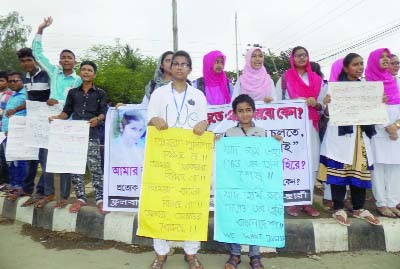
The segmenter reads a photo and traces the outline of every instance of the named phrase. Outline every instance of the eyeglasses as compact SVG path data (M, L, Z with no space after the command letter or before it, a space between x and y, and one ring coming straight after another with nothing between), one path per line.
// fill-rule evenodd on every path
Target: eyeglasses
M16 83L23 80L19 79L17 80L8 80L9 83Z
M172 65L172 66L176 68L180 67L183 68L187 68L190 66L188 65L190 64L186 63L173 62Z
M400 62L391 62L390 64L395 66L399 66L400 64Z
M309 56L305 53L301 53L303 54L295 54L294 57L297 58L306 58Z

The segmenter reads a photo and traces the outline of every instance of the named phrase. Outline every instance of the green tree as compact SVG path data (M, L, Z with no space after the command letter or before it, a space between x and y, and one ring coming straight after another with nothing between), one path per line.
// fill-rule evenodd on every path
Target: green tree
M137 50L132 49L129 45L123 45L117 40L115 45L96 45L92 47L87 51L86 55L80 58L85 60L87 59L95 61L98 66L98 70L95 82L95 84L106 91L110 99L115 103L121 102L124 103L140 103L144 94L144 89L147 84L153 77L157 64L155 59L151 57L145 57Z
M0 16L0 70L15 71L21 71L18 59L16 55L16 51L21 48L25 46L28 36L31 30L31 27L27 25L23 25L23 17L19 15L19 13L14 11L5 16Z
M276 55L272 53L271 55L267 54L265 54L264 60L264 64L268 72L271 76L275 83L277 82L280 77L286 70L290 68L290 51L289 49L285 51L281 51L279 55ZM273 62L272 60L274 60L274 64ZM275 62L275 67L274 65ZM276 70L275 68L276 65Z

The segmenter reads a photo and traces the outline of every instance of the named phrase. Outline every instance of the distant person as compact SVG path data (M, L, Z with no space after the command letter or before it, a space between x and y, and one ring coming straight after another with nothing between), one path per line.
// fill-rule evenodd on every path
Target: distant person
M233 90L233 86L231 82L227 77L224 68L226 61L226 56L220 51L216 50L208 53L203 57L203 76L192 82L192 86L198 89L204 93L206 97L208 105L214 105L231 104L231 97Z

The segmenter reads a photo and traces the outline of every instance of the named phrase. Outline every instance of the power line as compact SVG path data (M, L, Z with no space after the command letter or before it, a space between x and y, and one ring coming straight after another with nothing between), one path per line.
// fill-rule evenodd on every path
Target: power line
M356 48L361 48L373 43L374 43L385 38L386 38L391 35L394 34L400 30L400 23L396 25L391 27L390 28L383 31L354 44L353 44L346 48L340 50L325 57L318 60L316 61L318 62L322 62L330 58L334 57L343 53L344 52L355 49Z

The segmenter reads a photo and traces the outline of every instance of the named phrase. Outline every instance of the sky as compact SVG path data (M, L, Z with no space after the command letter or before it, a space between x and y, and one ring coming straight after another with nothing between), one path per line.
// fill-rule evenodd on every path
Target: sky
M211 50L221 50L227 57L225 70L236 70L235 31L235 12L237 13L238 33L238 66L241 70L244 65L244 55L249 44L261 44L267 54L269 49L277 54L298 45L306 47L309 51L311 61L316 61L349 47L353 44L383 32L391 27L400 24L400 0L337 0L333 1L313 0L281 0L277 1L263 0L177 0L178 10L178 36L179 48L188 51L193 59L193 70L190 77L194 79L202 74L202 57ZM39 1L25 0L1 0L1 17L14 10L24 17L24 23L33 27L28 41L30 45L38 26L42 22L44 17L52 16L54 20L53 25L46 29L43 38L44 51L53 63L57 63L59 52L65 48L71 49L79 56L85 55L85 51L93 45L105 44L112 45L117 38L123 43L127 43L144 55L158 58L164 51L173 49L172 28L172 0L166 0L94 0L90 1L74 0L43 0ZM386 47L396 54L400 54L400 27L396 27L392 32L382 36L376 42L363 42L363 46L346 51L319 62L327 78L332 63L339 57L343 57L350 52L360 53L366 64L369 53L376 48Z

